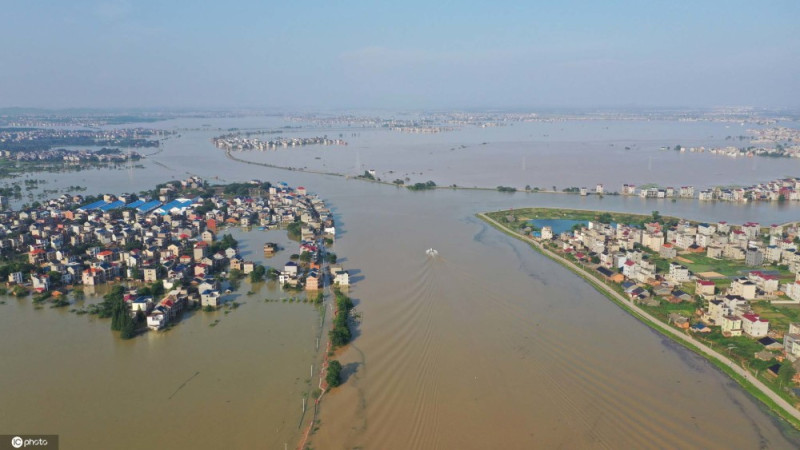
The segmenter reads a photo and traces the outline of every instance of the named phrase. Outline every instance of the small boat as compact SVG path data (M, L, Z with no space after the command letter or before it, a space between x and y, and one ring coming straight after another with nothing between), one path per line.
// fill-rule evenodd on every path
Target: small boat
M438 251L432 248L428 248L430 249L426 250L426 254L429 256L434 257L438 255Z

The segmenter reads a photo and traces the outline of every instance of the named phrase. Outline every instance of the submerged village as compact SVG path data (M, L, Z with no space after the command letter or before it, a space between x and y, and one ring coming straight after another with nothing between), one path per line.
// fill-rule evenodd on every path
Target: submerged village
M257 282L265 278L278 281L283 288L298 292L307 291L319 301L327 280L341 288L349 285L348 272L335 264L335 254L326 252L325 247L333 243L336 233L333 215L322 200L302 187L294 189L285 184L254 181L212 187L198 177L158 185L155 190L137 195L104 195L100 197L65 195L20 211L8 210L8 200L0 197L0 275L7 283L2 293L22 297L32 294L35 304L52 303L52 307L66 307L72 303L67 298L82 299L84 286L112 285L102 304L89 305L91 313L112 318L112 329L120 329L122 338L129 338L141 331L163 329L179 318L183 310L190 308L217 309L223 302L224 294L244 275ZM261 230L286 229L291 238L298 241L298 250L283 267L271 268L241 258L236 240L223 232L227 226L256 227ZM275 243L266 242L263 249L266 257L282 249Z
M667 325L678 329L715 348L763 381L793 404L797 403L798 394L791 388L800 385L800 225L796 223L780 225L764 225L752 222L736 225L725 222L701 223L662 216L656 211L650 216L592 211L531 208L487 213L488 218L531 240L543 250L578 265L584 275L611 289Z

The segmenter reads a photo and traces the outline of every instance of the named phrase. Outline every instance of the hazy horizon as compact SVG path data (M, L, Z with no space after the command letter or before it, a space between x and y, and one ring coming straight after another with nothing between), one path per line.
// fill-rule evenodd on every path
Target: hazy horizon
M38 3L18 2L5 6L6 24L0 34L7 44L0 49L0 108L175 109L267 109L282 110L423 109L646 108L742 106L777 108L800 108L798 96L792 95L800 85L800 37L795 33L800 3L780 0L765 6L742 1L680 2L641 5L636 2L501 5L481 2L453 6L411 2L390 5L330 4L314 5L249 2L234 5L112 0Z

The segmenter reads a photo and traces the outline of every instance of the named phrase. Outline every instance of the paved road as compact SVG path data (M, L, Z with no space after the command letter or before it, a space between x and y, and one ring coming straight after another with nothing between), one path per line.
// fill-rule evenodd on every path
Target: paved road
M659 329L677 339L691 344L707 357L716 359L744 378L772 400L788 414L800 421L800 411L774 392L761 381L726 357L693 337L665 324L624 297L610 287L599 282L594 284L612 295L634 311L650 325ZM533 239L526 236L515 235L521 239L531 243L548 256L568 266L574 270L583 273L592 279L597 279L577 265L546 248ZM483 214L479 214L483 219L492 223L503 229L507 229L494 220Z

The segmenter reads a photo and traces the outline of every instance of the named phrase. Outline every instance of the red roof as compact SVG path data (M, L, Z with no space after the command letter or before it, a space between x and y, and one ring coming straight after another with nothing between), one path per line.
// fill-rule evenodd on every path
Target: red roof
M768 322L768 320L760 318L758 315L754 314L743 314L742 318L749 321L750 322Z
M697 280L697 283L704 286L713 286L714 284L714 282L707 280Z
M109 250L105 250L98 253L98 256L109 256L113 254L113 252Z
M771 280L778 279L777 277L769 275L767 275L760 271L751 271L750 274L761 278L767 280Z
M630 266L636 265L635 264L634 262L630 260L626 260L625 265Z

